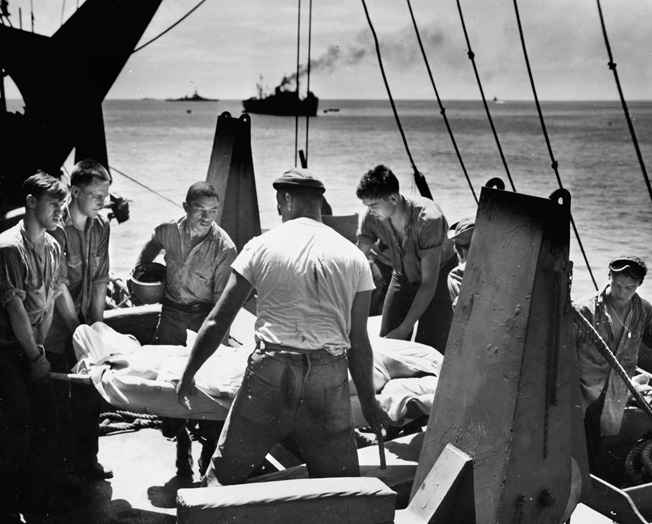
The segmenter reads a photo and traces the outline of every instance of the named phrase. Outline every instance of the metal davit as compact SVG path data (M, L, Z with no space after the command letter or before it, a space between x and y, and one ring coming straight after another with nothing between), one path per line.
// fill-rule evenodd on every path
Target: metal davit
M449 338L443 368L422 447L408 511L414 512L426 522L487 523L561 523L569 518L589 480L575 363L569 283L572 265L569 260L570 194L565 190L557 190L547 199L504 191L502 181L494 178L481 192L474 237Z

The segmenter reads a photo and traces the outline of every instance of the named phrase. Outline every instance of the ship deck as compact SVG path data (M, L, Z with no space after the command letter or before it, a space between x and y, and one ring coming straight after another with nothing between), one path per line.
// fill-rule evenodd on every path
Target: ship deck
M100 461L114 470L114 478L104 481L97 481L88 486L86 499L75 502L71 511L42 520L50 524L174 524L176 520L176 493L178 488L190 486L180 484L175 476L175 443L163 437L158 429L141 429L135 432L107 435L100 438ZM611 524L611 519L604 517L580 503L572 517L571 524ZM366 448L366 452L361 451L361 462L379 461L377 451ZM200 444L193 441L193 453L196 459L199 455ZM391 446L388 448L388 468L392 467ZM193 485L199 486L198 476Z

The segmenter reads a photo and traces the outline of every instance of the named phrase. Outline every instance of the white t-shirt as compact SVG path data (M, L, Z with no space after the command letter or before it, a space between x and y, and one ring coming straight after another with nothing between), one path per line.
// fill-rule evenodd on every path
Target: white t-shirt
M324 224L308 218L297 218L286 222L247 243L231 267L256 288L258 295L257 304L256 339L289 347L314 350L322 348L338 356L350 347L351 308L356 293L374 290L373 279L367 258L355 245Z

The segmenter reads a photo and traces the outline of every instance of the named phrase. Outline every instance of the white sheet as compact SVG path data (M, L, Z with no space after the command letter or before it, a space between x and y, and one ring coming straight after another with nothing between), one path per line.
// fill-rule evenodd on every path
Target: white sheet
M103 322L91 326L82 325L74 332L73 341L78 362L72 372L88 375L103 398L113 406L129 411L181 418L199 418L223 420L239 387L248 357L254 349L253 334L253 316L242 309L236 322L238 340L251 340L237 349L221 345L195 376L196 393L191 397L191 411L176 401L175 387L181 376L196 334L189 331L188 346L141 346L134 337L118 333ZM427 414L432 404L443 358L441 354L432 348L415 342L394 340L370 336L374 353L374 381L378 398L396 424L403 424L411 403ZM351 381L355 423L360 426L365 425Z

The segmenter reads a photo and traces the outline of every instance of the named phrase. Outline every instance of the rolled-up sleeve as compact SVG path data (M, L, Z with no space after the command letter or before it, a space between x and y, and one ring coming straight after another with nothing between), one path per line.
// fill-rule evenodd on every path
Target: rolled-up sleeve
M214 302L215 304L223 292L230 275L232 265L237 256L237 249L233 246L224 245L220 251L218 264L216 265L214 278L213 295Z
M371 245L380 240L373 226L373 220L371 216L367 212L363 215L357 234L357 239L360 243L365 244Z
M26 276L26 269L24 263L16 250L10 247L2 247L0 250L0 307L5 308L10 301L17 295L23 302L26 297L26 292L24 288L24 283Z
M419 227L417 251L421 258L433 252L441 252L443 249L446 236L446 225L444 220L440 218L441 219L429 220L423 220Z

